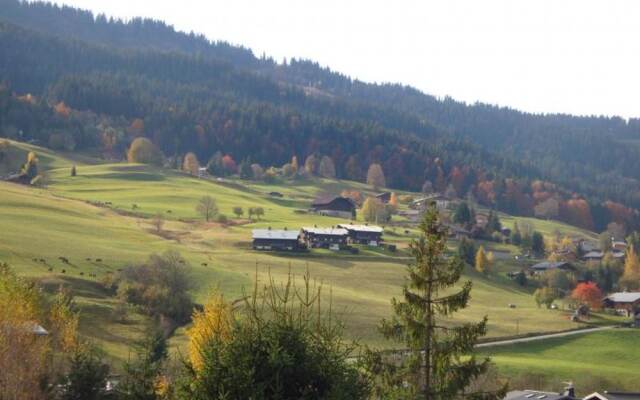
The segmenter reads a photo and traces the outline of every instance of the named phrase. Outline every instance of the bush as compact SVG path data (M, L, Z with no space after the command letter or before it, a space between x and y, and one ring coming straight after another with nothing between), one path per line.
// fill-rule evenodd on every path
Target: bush
M180 323L188 322L193 306L193 302L188 291L191 287L189 276L190 267L177 251L168 251L160 255L152 254L145 264L135 267L128 267L118 274L117 281L117 292L120 299L133 304L141 306L146 313L152 316L164 316Z
M291 277L283 286L271 284L264 288L255 288L250 300L246 300L243 315L233 315L231 323L220 325L215 323L219 318L211 319L213 329L205 329L207 341L198 340L199 345L195 359L199 360L196 365L188 362L179 386L179 398L204 400L220 398L221 392L231 399L367 399L369 394L368 381L361 378L357 366L346 361L353 347L344 345L342 337L342 325L335 321L330 313L321 311L319 299L320 288L313 285L307 273L304 278L304 287L296 288ZM230 303L224 310L233 310ZM199 329L191 335L204 332Z
M228 217L224 214L219 214L217 217L217 222L223 224L227 224L228 222Z

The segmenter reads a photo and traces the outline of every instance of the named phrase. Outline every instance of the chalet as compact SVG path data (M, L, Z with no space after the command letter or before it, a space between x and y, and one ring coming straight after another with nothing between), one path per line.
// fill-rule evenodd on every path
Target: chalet
M489 220L489 215L484 213L477 213L475 216L475 225L482 229L485 229L488 224Z
M437 209L441 211L451 208L452 199L442 194L432 194L415 200L409 204L409 207L413 209L422 210L426 209L430 204L435 203Z
M302 238L309 248L328 248L334 250L339 250L347 246L348 230L341 228L328 228L306 227L302 229Z
M633 392L604 391L602 394L597 392L591 394L583 398L583 400L640 400L640 393L638 392L633 393Z
M636 311L640 311L640 292L620 292L611 294L603 299L603 304L605 308L613 309L617 311L626 313L627 316L635 315Z
M611 246L613 251L619 251L623 252L626 251L627 245L627 243L623 241L612 241Z
M320 196L311 204L311 211L321 215L352 219L356 217L356 207L353 200L345 197L337 196Z
M379 200L383 203L385 204L389 203L389 202L391 198L391 192L385 192L378 194L374 197Z
M304 244L301 240L301 231L288 230L254 229L252 232L253 246L253 250L296 251L300 251L306 248Z
M397 215L405 218L410 222L415 223L419 222L422 217L423 213L422 211L418 210L398 210Z
M561 393L550 392L546 392L534 390L517 390L508 392L504 400L579 400L575 395L574 389L570 387L570 388L565 389L565 391Z
M449 225L445 225L446 229L447 227L448 236L454 238L458 240L462 240L464 238L468 239L472 236L471 232L461 227L456 225L451 224Z
M383 232L383 228L376 226L363 225L343 224L339 224L338 227L348 230L348 242L356 244L363 244L373 246L379 246L383 240L382 236Z
M200 178L204 178L208 176L208 172L206 167L199 167L198 170L198 177Z
M584 261L600 261L602 260L604 256L604 252L600 251L590 251L583 256Z
M580 251L584 253L588 253L594 251L600 251L598 244L594 242L583 240L579 240L576 246Z
M546 262L541 262L530 267L529 270L531 274L542 274L546 272L552 270L575 271L575 267L568 262L560 261L562 262L554 262L544 261Z
M31 181L30 177L25 173L17 173L19 174L15 174L9 175L6 179L6 181L13 183L25 185L30 185Z

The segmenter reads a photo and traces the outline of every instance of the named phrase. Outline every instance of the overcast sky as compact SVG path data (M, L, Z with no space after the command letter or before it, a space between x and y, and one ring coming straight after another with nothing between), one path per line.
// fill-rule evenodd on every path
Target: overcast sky
M224 0L63 0L55 1L119 17L143 16L163 20L181 30L199 32L214 40L220 39L251 48L257 56L263 53L280 60L284 57L308 58L352 77L371 82L397 82L411 85L436 96L448 96L468 102L482 101L534 112L553 112L640 117L640 1L623 0L501 0L381 1L327 0L317 1L293 0L272 1Z

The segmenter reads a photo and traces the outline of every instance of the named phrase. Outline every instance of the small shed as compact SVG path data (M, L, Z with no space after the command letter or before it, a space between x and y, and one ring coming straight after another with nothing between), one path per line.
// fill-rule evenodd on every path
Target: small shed
M333 250L338 250L347 246L348 231L343 228L328 228L304 227L302 230L303 239L307 246L313 248L329 248Z
M278 251L300 251L306 248L301 239L301 231L288 230L254 229L252 232L253 246L254 250L263 250L267 251L271 250Z
M348 230L348 242L356 244L363 244L373 246L379 246L383 241L382 234L383 236L383 228L378 226L347 224L339 224L338 227Z

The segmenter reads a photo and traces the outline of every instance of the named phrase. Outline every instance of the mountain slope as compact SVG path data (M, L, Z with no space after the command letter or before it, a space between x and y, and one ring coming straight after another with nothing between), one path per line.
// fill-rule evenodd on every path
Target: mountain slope
M390 187L419 190L426 180L437 190L453 189L459 197L470 193L485 205L521 215L533 215L538 205L551 197L560 204L555 215L546 216L601 230L612 220L635 226L637 213L607 199L634 207L640 207L640 160L638 147L626 145L638 136L638 123L617 118L587 118L557 115L536 115L480 104L470 106L448 99L442 101L405 86L364 84L304 60L279 65L270 59L257 59L250 51L221 42L211 43L201 36L177 32L161 22L139 19L125 23L71 8L9 0L0 1L0 78L10 86L0 90L0 126L5 136L78 150L97 149L112 158L120 158L133 137L141 134L152 138L167 156L178 156L193 150L203 163L217 152L230 154L238 161L280 166L296 155L301 161L310 154L327 155L333 160L338 177L363 181L370 163L382 163ZM37 101L18 100L23 93L33 93ZM142 121L143 128L131 129L137 120Z

